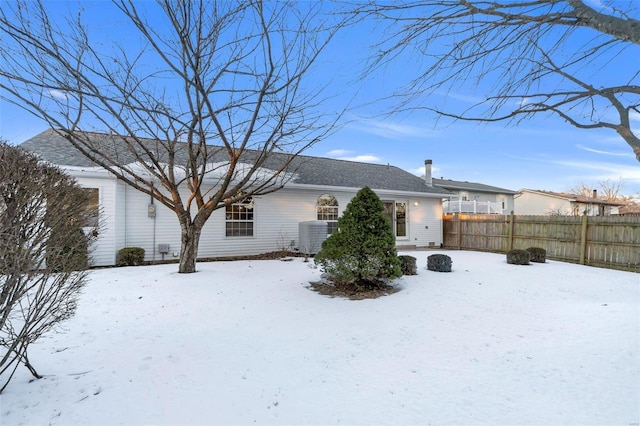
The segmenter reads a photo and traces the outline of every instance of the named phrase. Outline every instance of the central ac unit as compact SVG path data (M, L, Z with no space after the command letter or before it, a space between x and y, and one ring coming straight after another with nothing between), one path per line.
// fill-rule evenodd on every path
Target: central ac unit
M328 229L328 225L326 221L307 221L299 223L299 251L306 254L313 255L319 252L322 246L323 241L327 238Z

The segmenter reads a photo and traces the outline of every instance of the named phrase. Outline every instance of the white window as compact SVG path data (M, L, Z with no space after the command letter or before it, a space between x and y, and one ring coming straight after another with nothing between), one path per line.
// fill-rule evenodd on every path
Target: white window
M336 199L333 195L329 194L323 194L318 198L317 203L317 220L325 221L328 222L328 234L331 234L337 228L338 212L338 203Z
M226 206L226 237L250 237L254 235L254 207L252 198L245 199L247 200Z
M86 214L84 222L81 227L89 228L98 228L99 222L99 188L83 188L83 191L87 192L88 198L86 203L83 207Z

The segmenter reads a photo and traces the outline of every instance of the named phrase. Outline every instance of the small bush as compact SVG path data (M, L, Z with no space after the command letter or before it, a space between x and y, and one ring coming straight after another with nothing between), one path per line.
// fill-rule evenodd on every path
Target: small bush
M451 272L452 262L451 258L448 255L440 254L429 255L427 261L427 269L432 271L441 272Z
M117 266L137 266L142 264L144 260L145 252L144 248L136 247L126 247L118 251L118 257Z
M402 271L403 275L417 275L417 260L415 257L407 255L399 255L398 257L400 261L400 267Z
M519 250L518 249L507 252L507 264L524 265L530 265L530 255L528 251L524 250Z
M530 255L530 261L532 262L541 263L545 263L546 259L546 250L542 248L536 247L531 247L526 249L526 250Z
M402 273L396 249L396 241L391 222L384 212L384 205L376 193L368 187L363 187L349 203L343 213L338 219L337 228L322 244L322 249L314 257L315 264L320 266L329 279L335 283L351 286L355 292L364 291L372 287L378 286L385 281L401 277Z

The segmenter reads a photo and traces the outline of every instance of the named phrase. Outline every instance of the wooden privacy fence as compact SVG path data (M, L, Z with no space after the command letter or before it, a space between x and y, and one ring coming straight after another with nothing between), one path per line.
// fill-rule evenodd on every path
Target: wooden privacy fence
M540 247L546 250L547 258L593 266L640 272L640 217L628 216L532 216L502 215L475 215L456 214L443 216L444 247L452 249L486 251L504 253L512 249L526 249L530 247Z

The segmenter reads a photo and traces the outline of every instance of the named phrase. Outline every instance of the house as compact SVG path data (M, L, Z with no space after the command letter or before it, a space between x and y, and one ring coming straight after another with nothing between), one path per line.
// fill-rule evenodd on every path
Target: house
M640 204L629 204L619 208L618 215L623 216L640 216Z
M450 195L447 191L426 180L393 166L362 163L317 157L299 156L296 174L281 190L254 198L250 203L230 206L215 211L204 226L200 240L198 256L202 258L257 254L284 249L301 249L299 234L300 222L327 221L329 233L348 203L363 186L370 186L384 202L386 212L392 220L397 246L421 247L440 246L442 242L442 199ZM96 166L53 130L48 130L20 144L22 148L35 153L45 160L58 166L77 179L80 185L91 192L97 216L94 223L86 226L100 225L100 231L92 247L93 266L115 265L117 251L125 247L143 247L147 261L177 258L180 250L180 228L175 213L146 195L129 186L104 169ZM122 152L122 162L127 164L126 152ZM111 136L100 134L104 141Z
M453 196L443 202L443 213L492 214L507 214L514 210L514 195L518 192L507 189L496 187L474 182L458 181L447 179L433 179L433 185L444 189L454 194Z
M589 216L604 216L618 214L619 208L625 205L623 203L608 201L597 198L597 193L594 189L593 197L539 190L521 189L515 197L515 211L520 215L569 215L576 216L585 214Z

